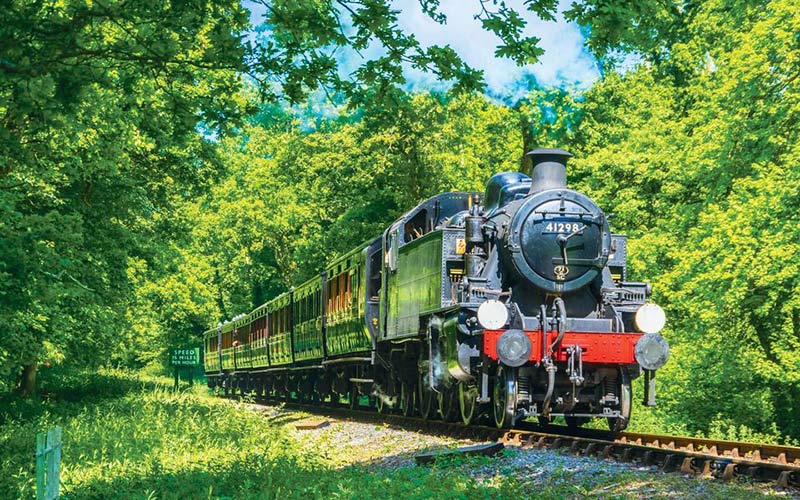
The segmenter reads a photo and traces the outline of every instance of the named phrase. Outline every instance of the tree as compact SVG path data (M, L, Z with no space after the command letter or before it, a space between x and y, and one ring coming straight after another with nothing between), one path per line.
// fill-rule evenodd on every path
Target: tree
M521 145L518 126L511 109L492 104L485 98L477 95L445 98L432 95L413 95L392 128L365 120L327 122L315 130L301 130L296 121L288 125L282 120L273 126L252 125L242 129L241 136L228 138L222 144L222 155L231 172L207 195L187 204L183 212L191 218L187 262L209 264L181 266L174 277L166 277L147 289L162 290L163 283L186 282L212 284L218 287L227 316L217 307L214 322L249 310L321 271L331 259L380 234L391 221L426 197L449 190L482 190L491 173L516 169ZM204 294L205 304L214 304L212 294Z
M160 239L169 234L172 209L214 177L219 166L207 136L196 133L201 124L210 135L224 133L230 120L242 115L244 102L237 98L244 53L238 37L247 24L246 12L235 2L184 1L176 2L109 0L90 2L15 1L4 7L0 47L0 280L2 299L0 303L0 365L4 382L24 364L20 387L25 394L33 391L38 361L69 358L91 364L104 361L119 339L116 333L125 329L124 312L130 286L126 271L128 258L150 259L160 249Z

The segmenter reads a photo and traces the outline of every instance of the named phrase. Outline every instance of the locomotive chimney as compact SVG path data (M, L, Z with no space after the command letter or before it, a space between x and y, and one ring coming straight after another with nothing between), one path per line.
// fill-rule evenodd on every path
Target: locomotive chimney
M532 180L529 192L531 194L551 189L566 188L566 163L568 158L573 157L570 153L561 149L547 148L539 148L531 151L526 155L530 157L533 167L531 176Z

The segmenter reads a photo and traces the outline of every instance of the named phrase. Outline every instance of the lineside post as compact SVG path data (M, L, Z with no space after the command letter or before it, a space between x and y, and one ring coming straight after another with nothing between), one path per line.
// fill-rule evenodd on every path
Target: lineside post
M55 500L59 497L62 432L61 427L56 427L44 433L38 433L36 437L36 496L37 500Z

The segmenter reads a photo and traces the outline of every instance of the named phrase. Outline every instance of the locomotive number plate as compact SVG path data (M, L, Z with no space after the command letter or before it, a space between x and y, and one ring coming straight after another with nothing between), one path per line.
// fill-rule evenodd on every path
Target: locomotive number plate
M574 223L568 222L548 222L541 233L546 234L565 234L576 233L584 229L585 225L575 222Z

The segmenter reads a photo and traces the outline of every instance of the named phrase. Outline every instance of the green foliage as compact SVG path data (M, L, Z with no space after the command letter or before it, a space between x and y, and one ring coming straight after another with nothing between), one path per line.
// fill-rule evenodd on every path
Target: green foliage
M196 132L200 124L221 134L228 126L228 121L244 111L244 102L237 96L243 52L238 36L247 23L246 12L235 2L207 2L200 0L169 4L153 1L122 2L112 1L11 2L3 7L3 27L0 37L0 298L0 390L7 388L19 366L44 361L94 364L106 360L120 341L116 333L125 329L124 314L131 287L126 274L127 260L154 261L162 243L172 232L171 211L183 200L193 196L216 175L218 165L211 142Z
M206 196L187 206L184 213L192 219L191 244L178 277L170 277L215 289L201 297L206 303L218 308L218 319L246 311L320 271L334 257L379 234L394 219L426 197L450 190L481 190L489 176L497 172L516 169L521 150L518 129L511 110L490 104L484 97L464 96L441 101L429 94L412 97L391 126L366 121L329 123L316 130L303 132L294 125L246 126L239 136L222 141L221 153L231 173Z

